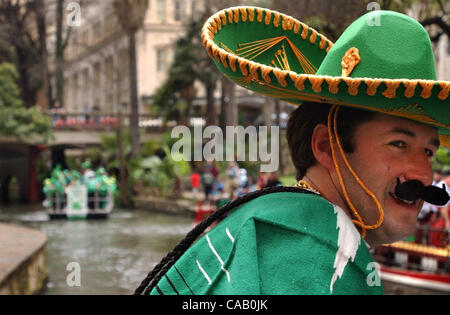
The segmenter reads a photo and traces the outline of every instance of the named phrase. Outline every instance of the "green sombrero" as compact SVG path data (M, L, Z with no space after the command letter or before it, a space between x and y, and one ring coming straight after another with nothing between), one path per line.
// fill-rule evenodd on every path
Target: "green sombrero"
M209 53L222 73L236 83L246 88L270 97L276 98L298 105L305 101L321 102L360 108L409 119L437 127L440 133L441 145L450 148L450 104L449 97L450 81L437 81L433 54L430 40L427 32L417 21L405 15L390 11L373 11L361 17L351 24L334 44L321 34L294 18L271 10L254 7L235 7L220 11L208 19L202 30L203 43Z

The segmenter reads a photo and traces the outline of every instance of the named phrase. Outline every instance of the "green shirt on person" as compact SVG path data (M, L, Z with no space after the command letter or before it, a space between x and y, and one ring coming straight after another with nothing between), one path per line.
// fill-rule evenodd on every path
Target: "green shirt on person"
M233 210L230 215L223 220L191 246L169 270L150 293L152 295L164 294L227 295L251 295L336 294L383 294L383 287L374 263L367 246L354 225L344 211L316 194L289 192L277 192L258 197Z

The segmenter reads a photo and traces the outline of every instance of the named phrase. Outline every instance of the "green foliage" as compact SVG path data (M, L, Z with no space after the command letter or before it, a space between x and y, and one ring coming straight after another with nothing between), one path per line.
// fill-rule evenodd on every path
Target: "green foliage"
M6 63L2 63L0 66L0 116L3 122L0 126L0 134L7 136L16 136L22 139L28 139L36 135L40 135L44 137L45 142L48 140L51 134L51 124L50 119L42 114L35 108L28 108L23 107L18 86L17 87L16 81L18 77L17 71L13 65Z
M190 173L190 166L186 161L182 160L178 161L180 157L171 155L169 146L167 144L163 144L162 148L166 156L162 159L155 155L140 159L139 164L134 167L131 176L131 180L134 184L138 184L145 188L150 188L150 191L159 196L170 196L173 192L173 188L175 185L175 181Z
M438 171L438 170L445 173L450 171L450 149L444 148L445 147L440 147L434 156L432 160L432 166L433 170Z
M123 137L123 144L125 156L125 160L129 175L127 186L135 188L128 191L129 199L133 199L132 190L140 192L145 190L151 194L162 196L171 196L176 179L189 174L190 170L189 162L181 161L175 161L176 156L172 156L170 150L172 146L177 140L171 138L169 132L163 135L161 143L150 140L143 144L140 154L134 159L130 159L131 151L130 131L125 131ZM105 165L107 169L120 168L118 152L118 143L116 135L103 135L100 146L89 149L86 156L97 165ZM166 154L162 159L155 154L159 148Z
M195 98L194 82L197 80L203 84L209 84L218 80L219 76L218 72L211 59L207 54L201 41L200 33L207 16L201 16L199 19L190 21L186 27L186 32L184 36L177 40L175 51L174 58L168 72L168 76L166 80L155 93L153 100L153 104L164 116L172 118L183 118L181 113L189 112L192 102Z

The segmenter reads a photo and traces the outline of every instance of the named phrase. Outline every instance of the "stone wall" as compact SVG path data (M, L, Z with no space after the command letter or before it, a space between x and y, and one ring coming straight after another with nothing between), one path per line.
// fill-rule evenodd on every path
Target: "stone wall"
M25 228L12 226L4 224L0 224L0 295L36 294L42 289L47 278L47 272L45 252L45 246L47 239L46 235L38 231Z

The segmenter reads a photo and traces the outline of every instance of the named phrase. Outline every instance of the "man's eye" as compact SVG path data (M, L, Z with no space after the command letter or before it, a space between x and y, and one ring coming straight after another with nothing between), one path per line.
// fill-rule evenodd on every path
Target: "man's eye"
M406 147L406 143L404 141L398 140L397 141L393 141L389 143L389 144L398 148L404 148Z
M427 156L431 158L432 157L434 156L434 152L433 151L429 149L425 149L425 152Z

